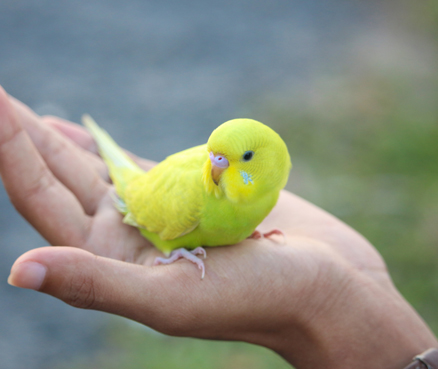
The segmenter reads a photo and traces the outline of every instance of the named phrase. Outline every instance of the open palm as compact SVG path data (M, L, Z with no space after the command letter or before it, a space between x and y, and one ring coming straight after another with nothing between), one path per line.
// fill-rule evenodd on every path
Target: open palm
M64 247L35 249L21 256L14 264L11 283L18 286L37 289L57 297L74 306L101 310L127 317L169 334L219 339L233 339L262 344L275 350L292 361L300 361L282 349L283 338L305 321L317 320L326 310L343 301L342 296L357 288L357 280L397 296L381 257L365 239L341 222L313 205L285 191L281 193L279 203L259 227L264 232L279 227L285 234L285 239L279 238L255 240L248 239L236 245L208 249L205 280L201 281L199 272L191 263L184 260L165 266L151 266L159 253L135 228L122 223L122 217L114 207L111 195L114 190L103 162L96 154L96 147L90 135L81 127L54 117L41 118L25 106L0 91L0 170L5 187L15 207L50 244ZM45 275L41 282L35 277L35 264L43 265ZM150 161L134 158L145 170L154 165Z

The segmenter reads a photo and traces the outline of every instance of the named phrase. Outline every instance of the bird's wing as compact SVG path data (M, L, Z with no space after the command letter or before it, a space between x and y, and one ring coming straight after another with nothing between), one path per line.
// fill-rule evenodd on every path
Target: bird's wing
M202 206L205 198L204 194L205 190L202 183L202 168L208 157L206 145L202 145L180 152L169 157L148 172L134 180L125 191L125 199L130 219L141 227L158 234L162 240L170 240L191 232L199 223Z

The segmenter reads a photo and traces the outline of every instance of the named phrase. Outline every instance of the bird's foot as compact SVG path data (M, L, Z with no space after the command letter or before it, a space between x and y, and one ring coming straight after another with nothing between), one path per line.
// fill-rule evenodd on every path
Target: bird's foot
M201 247L198 247L193 250L189 251L183 248L177 249L172 252L168 258L157 257L154 262L154 265L166 264L170 264L182 258L190 261L198 266L202 273L201 278L202 280L205 275L205 267L204 262L196 255L202 255L205 260L206 256L206 252L205 249Z
M254 239L269 238L270 236L275 235L282 235L285 242L286 237L283 231L282 231L278 229L275 229L265 233L261 233L260 231L256 230L247 238Z

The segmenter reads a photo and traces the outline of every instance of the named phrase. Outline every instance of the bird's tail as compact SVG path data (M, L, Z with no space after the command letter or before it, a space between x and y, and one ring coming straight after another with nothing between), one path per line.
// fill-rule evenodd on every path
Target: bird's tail
M106 131L99 127L95 121L88 115L84 115L82 121L85 126L93 137L97 144L100 155L108 167L109 174L115 186L117 194L123 199L124 197L124 191L127 183L136 176L145 172L117 145L117 144Z

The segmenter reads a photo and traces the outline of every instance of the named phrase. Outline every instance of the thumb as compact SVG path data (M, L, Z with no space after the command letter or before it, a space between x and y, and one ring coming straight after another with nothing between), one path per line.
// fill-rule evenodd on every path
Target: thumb
M17 287L32 289L51 295L75 307L89 309L99 310L123 316L137 321L169 334L178 334L177 328L168 317L172 317L174 307L187 305L187 298L180 293L173 292L172 298L174 302L169 305L169 294L171 290L163 268L152 268L97 256L89 252L77 248L67 247L44 247L29 251L18 258L12 267L8 283Z

